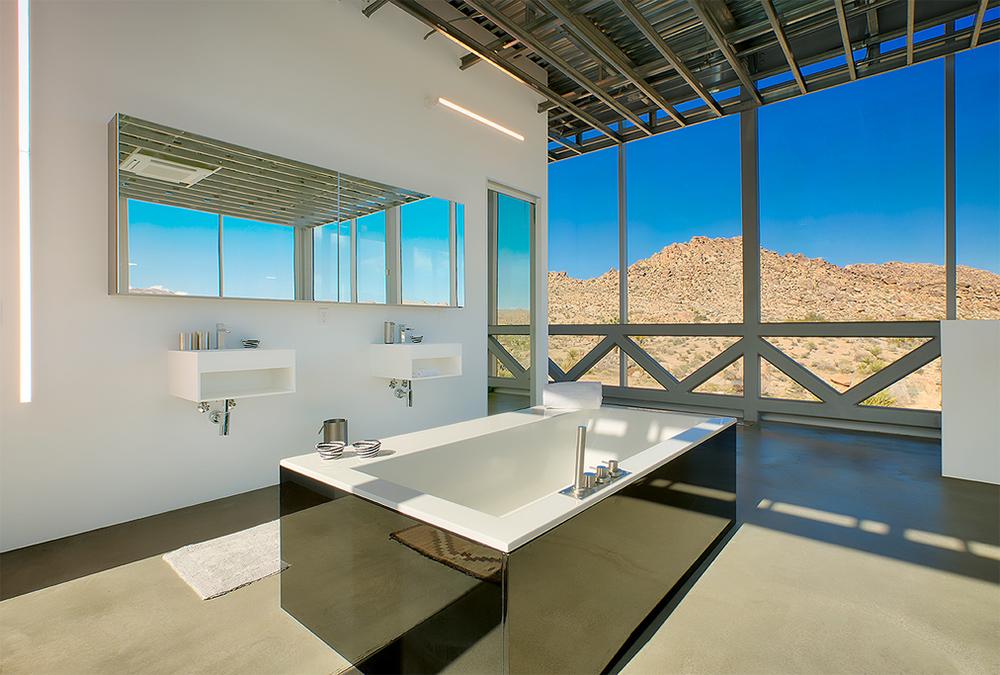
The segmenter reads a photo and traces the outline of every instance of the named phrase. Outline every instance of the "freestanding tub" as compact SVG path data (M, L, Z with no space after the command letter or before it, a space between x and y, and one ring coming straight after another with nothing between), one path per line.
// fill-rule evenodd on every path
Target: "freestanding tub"
M366 460L346 454L341 460L323 461L315 452L281 461L282 491L281 552L288 567L281 576L281 604L284 609L364 672L597 673L607 667L649 616L723 540L736 518L735 419L606 407L598 410L558 412L530 409L385 439L380 457ZM616 458L627 475L580 500L560 493L573 479L577 425L588 425L586 464L591 466Z

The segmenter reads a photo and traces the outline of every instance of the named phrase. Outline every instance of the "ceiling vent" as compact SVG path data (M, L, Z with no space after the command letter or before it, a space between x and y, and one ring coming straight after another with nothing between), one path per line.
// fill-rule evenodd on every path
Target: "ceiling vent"
M210 167L180 162L173 159L168 159L154 154L142 148L137 148L122 161L119 168L137 175L167 182L191 186L218 171L220 167Z

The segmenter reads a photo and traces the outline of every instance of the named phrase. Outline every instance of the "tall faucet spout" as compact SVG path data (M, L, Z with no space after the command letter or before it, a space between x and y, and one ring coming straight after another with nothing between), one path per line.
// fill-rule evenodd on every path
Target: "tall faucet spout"
M574 489L578 494L583 492L586 488L585 473L585 458L587 427L584 425L580 425L577 430L576 451L576 461L574 483Z

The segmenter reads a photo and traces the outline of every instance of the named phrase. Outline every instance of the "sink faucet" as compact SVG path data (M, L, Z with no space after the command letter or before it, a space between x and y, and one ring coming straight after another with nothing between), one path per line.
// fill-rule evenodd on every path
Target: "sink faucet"
M231 333L231 330L227 329L224 323L216 323L216 343L217 349L224 349L225 334Z

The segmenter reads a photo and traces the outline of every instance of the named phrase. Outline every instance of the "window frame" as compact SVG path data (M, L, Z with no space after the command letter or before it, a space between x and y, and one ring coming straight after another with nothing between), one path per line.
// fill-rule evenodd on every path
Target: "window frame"
M227 214L185 207L176 207L216 217L217 227L218 294L206 295L177 294L156 297L186 297L234 300L263 300L285 302L307 301L321 303L394 305L440 307L462 307L463 295L460 291L458 263L460 254L464 266L465 250L459 251L457 217L459 201L437 198L447 202L449 217L448 231L449 287L447 304L402 303L402 247L400 205L386 209L385 263L385 303L358 302L358 217L329 223L319 227L338 226L337 280L338 300L315 300L315 263L314 228L294 227L293 260L294 293L292 298L249 298L225 295L225 262L223 224ZM109 295L151 295L132 291L129 261L129 200L153 204L161 203L122 196L112 187L113 212L110 220L109 257ZM341 281L343 277L339 266L343 261L339 247L340 229L345 223L349 223L349 267L350 289L349 298L341 299ZM463 204L463 235L467 234ZM264 221L255 221L282 227L292 227ZM462 236L463 248L468 236Z

